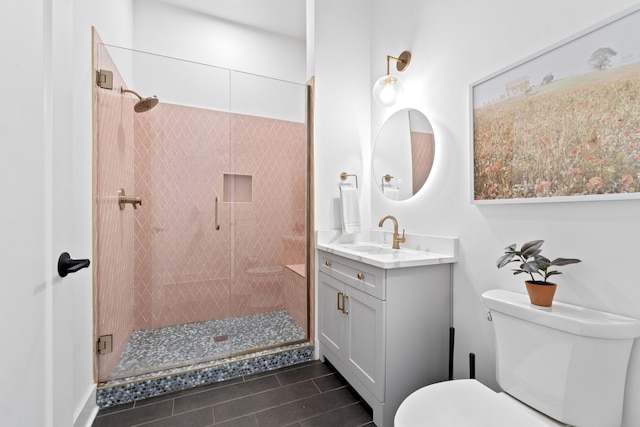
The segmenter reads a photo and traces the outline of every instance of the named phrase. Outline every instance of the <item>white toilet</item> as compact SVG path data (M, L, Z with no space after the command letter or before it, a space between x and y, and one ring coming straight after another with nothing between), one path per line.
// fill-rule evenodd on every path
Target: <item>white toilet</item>
M415 391L402 402L395 416L395 427L469 427L473 426L510 427L558 426L567 425L582 427L620 427L627 367L634 338L640 336L640 320L557 302L550 309L531 305L526 295L498 289L483 293L482 297L491 314L495 333L497 382L505 393L497 393L475 380L456 380L434 384Z

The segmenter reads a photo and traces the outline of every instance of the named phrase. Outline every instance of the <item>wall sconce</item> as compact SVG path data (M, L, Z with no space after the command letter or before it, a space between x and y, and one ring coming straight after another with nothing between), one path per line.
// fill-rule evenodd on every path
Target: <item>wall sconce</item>
M390 60L396 60L396 68L400 73L408 67L411 60L411 53L408 51L403 51L397 58L389 55L387 55L387 70L386 75L378 79L374 84L372 92L375 102L384 106L392 106L402 94L403 90L402 84L397 76L390 74L389 69Z

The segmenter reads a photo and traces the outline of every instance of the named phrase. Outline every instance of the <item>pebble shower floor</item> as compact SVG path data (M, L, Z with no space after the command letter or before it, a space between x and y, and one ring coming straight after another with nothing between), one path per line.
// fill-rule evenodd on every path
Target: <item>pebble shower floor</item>
M195 387L273 370L313 360L314 356L313 344L305 341L306 334L284 310L260 314L142 331L132 338L124 353L118 366L118 378L99 384L97 392L97 404L102 408L141 400ZM236 354L252 349L257 351L229 357L224 356L230 353ZM184 366L185 357L200 357L200 361L192 358L189 365ZM296 341L304 341L297 344L286 344ZM142 373L141 369L148 369L149 373ZM220 333L224 333L224 339L220 340ZM127 373L138 369L133 375ZM156 365L164 362L164 366Z
M187 361L197 362L225 357L238 353L306 339L306 334L284 310L237 317L138 331L134 332L122 356L111 377L120 378L178 366Z

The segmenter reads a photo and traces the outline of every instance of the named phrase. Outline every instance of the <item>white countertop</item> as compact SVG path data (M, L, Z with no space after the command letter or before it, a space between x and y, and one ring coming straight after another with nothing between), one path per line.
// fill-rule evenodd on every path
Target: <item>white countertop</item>
M316 249L331 253L380 268L387 269L422 266L457 262L457 238L424 235L405 233L406 242L400 244L400 250L392 249L392 233L381 230L371 230L352 235L346 235L332 229L331 231L317 231L316 236Z

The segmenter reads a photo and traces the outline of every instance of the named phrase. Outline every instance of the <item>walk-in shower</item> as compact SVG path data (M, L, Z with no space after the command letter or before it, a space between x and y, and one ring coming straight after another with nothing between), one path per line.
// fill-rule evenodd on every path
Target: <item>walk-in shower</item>
M308 344L307 223L307 173L306 86L97 43L94 47L94 68L113 71L113 90L94 85L94 192L95 198L94 221L96 376L99 383L161 373L165 377L170 370L243 357ZM158 97L144 98L126 87L134 87L141 93L158 93ZM118 193L140 203L118 204Z

